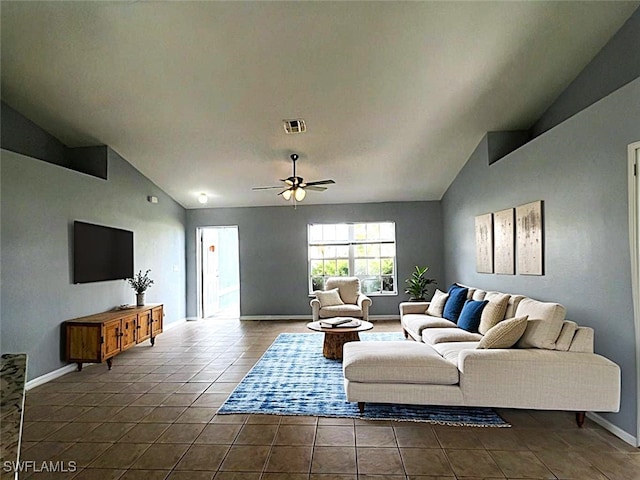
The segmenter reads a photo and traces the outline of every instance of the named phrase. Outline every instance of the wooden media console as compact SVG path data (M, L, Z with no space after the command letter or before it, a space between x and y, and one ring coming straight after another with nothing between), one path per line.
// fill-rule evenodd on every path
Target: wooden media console
M76 362L80 372L83 363L101 363L106 360L109 369L111 369L113 357L122 352L148 339L154 345L156 336L162 332L164 312L162 304L151 304L143 306L138 306L118 309L65 321L64 328L66 340L66 359L70 362Z

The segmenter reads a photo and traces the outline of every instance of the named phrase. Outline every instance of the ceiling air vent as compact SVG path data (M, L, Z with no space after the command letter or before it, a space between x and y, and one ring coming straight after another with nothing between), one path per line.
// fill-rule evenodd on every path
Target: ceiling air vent
M306 132L306 125L304 119L294 119L292 120L284 120L284 128L286 133L289 134L302 133Z

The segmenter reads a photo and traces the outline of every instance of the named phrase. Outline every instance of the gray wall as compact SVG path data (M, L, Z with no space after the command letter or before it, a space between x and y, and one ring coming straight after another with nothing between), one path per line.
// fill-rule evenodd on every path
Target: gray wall
M442 249L442 226L440 202L403 202L399 203L324 205L300 205L294 210L291 206L187 210L187 313L190 318L196 315L196 227L238 225L240 248L241 316L270 315L311 315L307 287L307 224L312 223L391 221L396 222L398 296L373 297L372 315L398 315L398 303L409 298L404 293L404 281L417 264L430 266L429 275L442 284L443 276Z
M135 302L134 293L124 280L72 285L72 258L71 241L73 220L80 220L134 231L135 270L151 268L155 283L147 292L147 302L165 303L166 324L185 318L185 210L113 151L109 151L109 180L103 180L2 149L0 158L1 178L1 223L2 233L1 256L1 352L25 352L29 355L28 378L32 379L64 366L61 325L65 320L110 309L120 304ZM148 195L156 195L160 202L154 205L145 200Z
M442 199L446 277L448 282L457 281L484 288L524 294L545 301L556 301L566 305L568 318L595 329L595 350L622 366L622 401L620 413L602 415L634 437L636 432L636 388L635 343L631 285L628 222L627 145L640 140L640 80L635 80L490 166L487 161L485 139L480 144ZM474 216L520 205L535 200L543 200L545 276L479 274L475 272Z
M530 129L531 136L535 137L548 130L607 95L640 76L640 57L638 45L640 45L640 7L630 17L611 40L607 43L582 72L573 81L554 102L540 119Z

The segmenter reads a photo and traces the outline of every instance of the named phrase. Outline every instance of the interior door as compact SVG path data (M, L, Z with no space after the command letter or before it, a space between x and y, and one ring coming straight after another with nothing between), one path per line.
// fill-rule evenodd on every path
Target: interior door
M219 252L218 231L215 227L202 229L201 248L202 302L202 317L207 318L213 316L219 309Z
M212 226L210 227L199 227L197 231L198 244L197 248L198 276L198 318L237 318L240 314L239 244L238 226Z

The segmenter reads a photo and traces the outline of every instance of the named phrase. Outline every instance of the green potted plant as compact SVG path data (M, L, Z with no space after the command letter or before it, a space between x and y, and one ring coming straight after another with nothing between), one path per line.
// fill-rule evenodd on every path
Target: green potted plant
M137 306L144 306L145 302L145 292L154 282L148 275L151 270L149 268L143 275L141 269L133 278L129 278L128 281L131 286L134 290L136 294L136 302Z
M435 279L426 278L425 275L429 268L428 266L422 267L416 266L410 278L405 280L408 285L404 293L410 294L410 301L425 301L425 296L428 291L428 285L437 283Z

